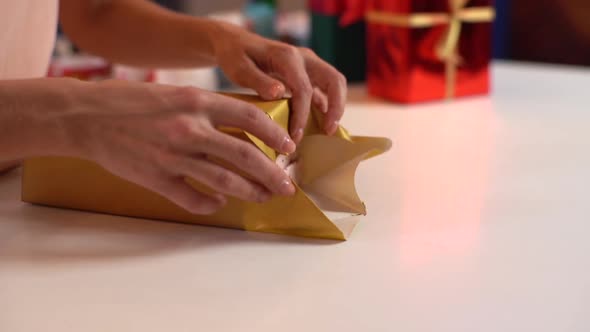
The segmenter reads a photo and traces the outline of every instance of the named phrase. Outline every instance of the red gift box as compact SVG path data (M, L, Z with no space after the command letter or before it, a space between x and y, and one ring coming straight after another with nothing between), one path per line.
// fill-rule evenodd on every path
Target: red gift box
M491 26L494 16L494 11L491 0L370 0L368 4L366 15L367 27L367 83L370 94L405 103L443 99L470 95L485 94L489 92L489 65L491 54Z

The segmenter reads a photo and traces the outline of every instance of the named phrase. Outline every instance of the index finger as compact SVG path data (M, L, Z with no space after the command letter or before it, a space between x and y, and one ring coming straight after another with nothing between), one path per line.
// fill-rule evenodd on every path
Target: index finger
M343 115L347 96L347 82L345 76L329 64L321 59L311 51L307 51L304 56L307 69L310 74L311 79L314 85L320 88L328 96L328 108L324 123L324 130L329 134L333 134L336 130Z
M297 48L290 46L281 45L276 49L276 53L273 58L281 59L282 63L272 67L279 75L292 93L291 106L293 111L291 115L290 124L290 130L291 136L296 143L300 142L303 136L303 130L307 123L310 111L313 88L306 70L303 58Z
M261 140L270 147L282 153L293 153L296 147L289 135L282 127L272 120L269 116L256 106L247 102L234 98L217 94L211 93L202 98L202 107L210 110L209 117L215 127L223 126L237 128L241 129L253 135Z

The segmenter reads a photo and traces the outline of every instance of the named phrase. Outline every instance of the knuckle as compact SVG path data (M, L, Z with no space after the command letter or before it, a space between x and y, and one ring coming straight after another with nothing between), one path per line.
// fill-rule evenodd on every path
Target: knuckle
M160 166L165 166L167 161L169 160L169 158L168 154L161 149L157 149L157 150L152 152L152 155L155 160L156 161L157 161Z
M255 125L259 123L260 122L260 118L261 112L257 107L249 105L245 110L244 113L244 117L246 122L251 125Z
M223 170L225 171L220 171L215 175L215 179L214 180L216 185L218 189L221 189L225 191L229 190L232 187L233 183L233 179L229 171Z
M317 57L316 53L311 49L307 47L300 47L299 49L301 54L305 57L310 58L312 58Z
M247 60L248 59L241 57L243 58L238 59L231 68L230 70L231 74L235 75L237 77L236 78L240 79L250 71L250 66Z
M195 144L199 144L203 145L210 144L212 132L212 129L206 124L198 120L195 125L191 128L190 137L185 143Z
M275 52L276 52L278 56L280 56L288 58L293 58L299 55L299 53L297 47L290 45L284 44L282 44L276 48Z
M210 137L210 132L209 127L205 119L180 113L174 120L169 133L169 137L172 143L176 145L180 145L200 143L207 143Z
M300 83L298 91L301 94L307 97L310 97L313 93L313 87L309 81L307 80L305 80Z
M153 157L155 161L155 164L162 170L168 169L173 166L177 164L175 158L169 153L161 149L159 149L153 153Z
M178 87L176 93L180 100L181 107L191 111L200 110L203 106L206 98L197 88L191 87L185 86L187 87Z
M183 141L190 137L192 130L192 119L185 115L178 115L173 121L171 125L169 130L169 134L173 140Z
M242 144L237 150L237 153L240 163L247 167L251 165L255 157L253 152L251 146L247 145L247 143Z

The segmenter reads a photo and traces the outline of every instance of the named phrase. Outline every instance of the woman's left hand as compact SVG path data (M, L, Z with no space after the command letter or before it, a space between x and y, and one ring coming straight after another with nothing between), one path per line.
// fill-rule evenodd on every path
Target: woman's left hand
M270 100L279 99L290 93L292 97L292 114L289 131L293 140L298 144L303 136L303 130L307 122L311 106L325 114L323 128L327 134L332 135L337 130L339 122L343 114L347 91L346 78L332 66L321 59L312 51L306 48L301 48L275 41L269 40L232 25L220 22L211 32L211 40L218 65L231 80L240 85L255 90L263 99Z

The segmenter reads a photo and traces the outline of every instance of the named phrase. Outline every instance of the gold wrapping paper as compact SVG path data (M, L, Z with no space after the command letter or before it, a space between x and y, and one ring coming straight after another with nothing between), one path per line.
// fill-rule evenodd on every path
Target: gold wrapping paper
M366 15L366 20L371 23L383 24L395 26L418 28L432 27L438 25L447 25L448 27L445 33L441 39L437 44L436 54L441 61L445 63L446 99L452 99L455 94L455 87L457 67L461 62L461 58L457 51L460 36L462 23L467 22L473 23L494 21L495 16L495 12L494 8L490 6L476 7L466 7L468 0L448 0L450 9L450 13L427 13L399 14L377 11L369 11Z
M341 127L334 137L325 136L320 129L321 115L313 111L296 154L298 172L295 195L290 197L276 197L263 204L240 201L228 196L228 203L221 211L209 216L194 215L177 206L165 198L140 186L113 175L97 164L84 160L62 157L44 157L34 158L24 161L22 196L23 201L38 204L118 215L241 229L252 231L285 234L297 236L342 240L347 238L358 221L357 216L366 214L366 208L355 191L354 175L359 162L382 153L390 148L391 142L385 138L351 136ZM270 101L261 101L258 97L242 95L231 96L253 103L284 128L288 128L289 111L288 100ZM236 136L249 140L271 159L276 160L277 153L254 136L234 129L223 129ZM202 185L188 178L189 183L197 188L204 189Z

